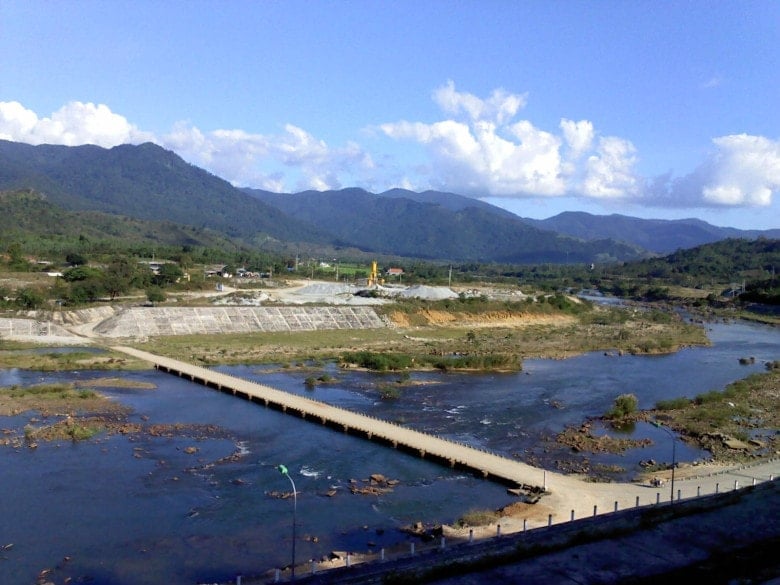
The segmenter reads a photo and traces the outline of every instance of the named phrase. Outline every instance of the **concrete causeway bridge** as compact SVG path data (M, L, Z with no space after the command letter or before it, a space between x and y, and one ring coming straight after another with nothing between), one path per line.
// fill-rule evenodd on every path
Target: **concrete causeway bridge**
M320 424L391 446L453 467L467 470L486 478L501 482L510 486L528 489L546 489L544 470L463 444L450 441L437 436L408 428L373 417L357 413L305 397L286 392L264 385L177 360L124 346L117 346L113 349L152 363L156 369L185 378L208 387Z

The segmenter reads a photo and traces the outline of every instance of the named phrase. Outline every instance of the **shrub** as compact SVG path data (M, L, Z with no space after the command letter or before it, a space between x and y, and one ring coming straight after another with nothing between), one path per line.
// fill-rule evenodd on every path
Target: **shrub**
M474 509L467 512L456 521L456 525L460 527L465 527L484 526L496 522L500 519L500 515L496 511L487 509Z
M154 305L155 304L163 302L167 299L166 295L162 288L158 286L150 286L146 291L146 295L149 302Z
M99 432L99 429L85 426L78 424L74 424L68 428L67 433L73 441L77 441L86 440L90 438Z
M401 394L400 390L397 386L387 385L383 385L379 387L380 397L383 400L396 400L400 398Z
M28 310L35 310L40 308L44 305L45 301L44 295L38 288L28 287L18 290L16 298L16 303L20 308Z
M399 370L411 367L413 360L411 356L404 354L377 353L366 351L352 352L345 353L342 357L342 361L352 363L356 363L358 366L377 371Z
M409 381L411 377L410 373L408 371L404 371L403 373L402 371L396 383L403 384Z
M637 411L638 401L637 397L633 394L622 394L616 398L612 409L608 414L608 418L615 419L623 419L633 414Z
M657 402L655 408L662 411L674 410L678 410L687 407L691 402L688 398L680 397L668 400L664 400Z

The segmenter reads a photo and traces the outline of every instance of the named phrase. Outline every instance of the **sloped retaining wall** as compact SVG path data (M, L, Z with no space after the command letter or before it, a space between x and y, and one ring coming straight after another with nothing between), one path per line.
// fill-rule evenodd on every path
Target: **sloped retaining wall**
M311 331L316 330L382 328L386 326L372 307L335 307L331 306L313 307L290 306L286 307L213 307L149 308L139 307L127 309L105 320L95 327L94 332L99 336L112 338L175 335L289 331Z
M21 337L25 338L34 337L66 336L72 335L57 324L30 319L18 318L0 318L0 338L7 338L11 339Z

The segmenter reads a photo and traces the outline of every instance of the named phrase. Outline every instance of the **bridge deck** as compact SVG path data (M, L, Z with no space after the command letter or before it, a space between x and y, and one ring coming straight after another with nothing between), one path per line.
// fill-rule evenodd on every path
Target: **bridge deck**
M361 435L366 438L409 450L422 457L446 462L452 467L464 468L482 475L511 485L535 487L544 487L544 470L466 445L457 443L429 434L411 429L373 417L353 412L305 397L278 390L268 386L211 370L202 367L128 347L117 346L113 349L153 363L156 368L235 395L279 409L287 413Z

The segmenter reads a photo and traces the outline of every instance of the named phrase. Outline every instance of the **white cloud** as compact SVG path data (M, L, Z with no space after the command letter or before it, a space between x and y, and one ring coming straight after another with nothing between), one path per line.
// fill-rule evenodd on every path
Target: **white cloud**
M720 87L724 82L723 76L716 75L711 77L705 81L700 85L701 89L712 89Z
M471 94L458 92L451 81L434 92L434 98L445 114L451 114L455 118L429 124L405 121L382 124L379 128L390 138L411 140L427 146L433 161L431 182L433 186L481 196L523 197L530 196L558 196L575 193L590 197L628 197L634 195L640 180L633 175L636 151L629 141L612 137L601 138L594 149L596 131L589 120L574 121L566 119L560 121L561 136L538 128L528 120L511 121L526 102L527 97L496 90L485 101ZM592 154L584 163L580 161L588 152Z
M187 122L177 122L171 132L161 137L157 142L174 151L187 161L202 167L241 186L250 185L270 190L280 187L279 180L258 168L257 162L267 155L269 147L267 138L261 135L252 134L239 130L218 130L206 133Z
M121 144L151 141L174 151L187 161L241 186L249 185L275 191L283 191L291 189L321 189L340 188L344 179L357 181L374 167L372 157L354 142L340 148L331 148L325 141L318 139L299 127L287 124L279 135L252 134L240 129L221 129L205 132L188 122L176 122L171 131L161 136L142 131L105 105L74 101L65 105L48 117L41 117L18 102L0 102L0 139L32 144L76 145L93 144L108 148Z
M666 207L714 208L719 207L771 207L774 193L780 191L780 141L772 140L762 136L739 134L713 138L714 152L692 173L675 179L668 175L657 177L646 195L645 204Z
M702 194L705 201L718 205L771 206L773 191L780 189L780 142L770 140L764 137L740 134L720 137L712 140L718 150L714 157L713 168L713 176L703 186Z
M161 141L163 145L175 151L187 160L204 167L240 186L250 186L280 192L293 188L297 190L314 189L318 190L335 189L342 187L340 176L351 171L364 171L373 167L372 158L354 143L348 143L344 148L334 149L304 130L292 124L285 125L283 134L275 135L250 134L242 130L217 130L205 133L188 123L180 122ZM288 168L288 173L281 172L279 168Z
M92 144L104 147L111 147L126 143L138 143L150 140L152 135L139 130L122 116L114 113L105 105L73 101L63 106L49 117L39 118L36 113L26 108L17 102L0 102L0 137L4 139L31 144L49 144L73 146L84 144Z
M598 147L596 153L588 157L586 165L586 174L582 184L582 190L585 195L595 198L624 198L637 195L640 181L635 174L633 168L636 162L635 149L631 142L617 137L602 137L598 142Z
M446 85L435 90L433 94L434 100L445 113L457 115L464 111L472 121L487 120L501 124L515 116L518 111L526 105L527 95L511 94L501 89L495 89L488 100L483 100L469 93L457 92L453 81L449 80Z
M591 149L595 134L593 125L590 121L582 120L577 122L566 119L561 119L560 126L565 140L571 152L571 159L578 159L586 152Z
M331 148L324 140L320 140L301 128L292 124L285 125L283 133L276 135L251 134L242 130L216 130L205 133L185 122L179 122L173 131L162 138L161 143L192 163L201 166L239 186L247 186L279 192L311 189L320 190L341 188L343 177L368 171L374 166L371 157L356 144L348 143L344 148Z

